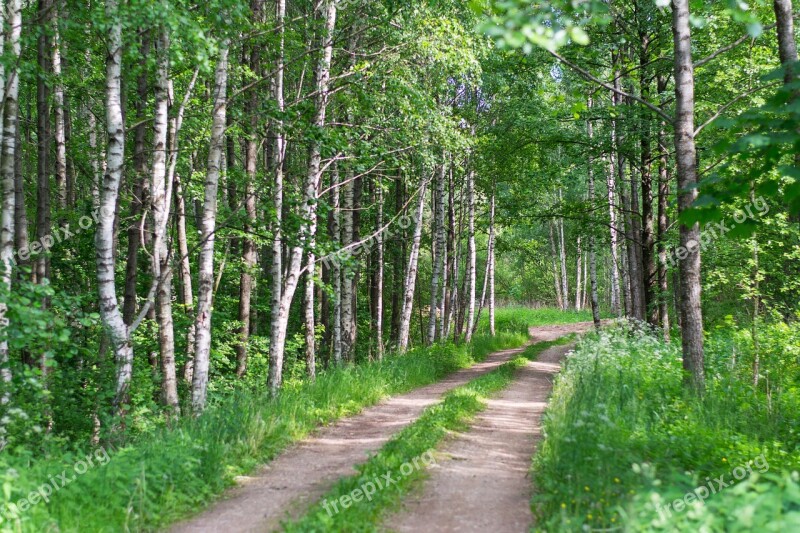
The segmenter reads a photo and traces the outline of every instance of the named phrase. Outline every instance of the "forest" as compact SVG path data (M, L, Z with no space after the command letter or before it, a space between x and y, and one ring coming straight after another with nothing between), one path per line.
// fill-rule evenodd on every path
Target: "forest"
M1 0L0 45L0 532L247 531L800 531L800 72L793 0L207 0Z

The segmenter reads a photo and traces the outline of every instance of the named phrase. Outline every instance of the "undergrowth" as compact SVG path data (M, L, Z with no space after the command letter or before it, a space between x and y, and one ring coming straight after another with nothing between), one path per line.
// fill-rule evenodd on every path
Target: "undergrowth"
M270 460L290 444L302 438L315 428L354 413L389 396L437 381L453 371L472 365L494 351L520 346L527 340L527 318L534 324L550 319L550 314L528 314L521 322L514 312L498 312L498 335L494 338L478 334L471 345L446 344L412 350L404 355L390 355L382 362L336 368L320 373L315 382L290 382L275 400L262 391L237 390L212 402L208 410L197 419L186 419L171 427L160 427L149 433L113 446L65 448L55 445L43 455L18 448L0 453L0 531L136 531L156 529L200 510L233 483L233 479ZM83 472L86 454L102 457L107 452L109 460L103 463L96 461ZM51 486L46 502L33 495L47 485ZM63 486L62 471L75 478Z
M800 390L798 386L800 330L779 324L762 328L760 345L761 374L758 388L753 386L751 338L732 327L715 331L707 343L707 386L702 396L685 389L679 346L662 341L636 327L622 326L585 337L557 380L544 425L546 436L534 461L536 493L532 502L539 529L546 531L575 531L617 528L627 531L696 531L793 530L800 526L800 491L797 472L800 468Z

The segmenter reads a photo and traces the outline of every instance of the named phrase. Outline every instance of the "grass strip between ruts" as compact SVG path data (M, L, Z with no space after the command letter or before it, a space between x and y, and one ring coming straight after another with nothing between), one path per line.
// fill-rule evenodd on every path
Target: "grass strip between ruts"
M493 371L452 390L445 395L442 401L426 409L416 421L402 430L389 441L370 459L357 467L358 474L340 479L332 489L301 518L297 521L284 524L284 530L294 532L329 531L372 531L385 513L405 495L425 474L425 469L420 467L420 458L437 446L449 432L467 429L472 418L487 407L486 399L506 388L513 381L516 371L550 347L571 343L575 335L568 335L555 340L537 343L528 347L519 355ZM369 500L365 499L362 488L366 486L375 487L381 479L381 488L371 494ZM414 465L408 473L402 470L404 466ZM361 496L356 502L351 496L360 492ZM342 497L347 507L343 508Z

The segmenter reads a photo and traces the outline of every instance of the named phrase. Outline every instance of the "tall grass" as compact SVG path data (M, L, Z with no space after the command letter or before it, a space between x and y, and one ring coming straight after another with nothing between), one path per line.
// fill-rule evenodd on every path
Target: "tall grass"
M526 328L509 313L503 322L498 321L498 335L494 338L478 335L470 346L445 344L388 357L382 362L339 368L321 373L315 382L296 383L284 389L278 398L272 399L261 392L239 391L212 405L200 418L183 420L171 428L162 428L110 452L108 464L95 466L49 496L49 502L40 502L21 510L19 502L55 478L64 470L72 473L73 467L86 454L62 449L40 458L20 450L0 454L0 474L3 491L0 497L0 531L138 531L155 529L200 510L232 483L234 478L273 458L290 444L302 438L315 428L356 412L389 396L431 383L458 369L469 366L494 351L519 346L527 340Z
M557 382L544 424L546 437L534 461L536 494L532 506L543 531L571 531L623 527L628 531L676 530L681 531L725 531L746 515L752 531L770 523L786 525L799 518L800 500L791 497L800 493L795 471L800 469L800 395L796 383L771 384L770 394L752 387L752 377L740 368L748 365L745 346L738 346L738 361L731 360L730 343L713 337L708 344L707 392L701 397L685 389L679 348L636 330L623 327L587 337L568 361ZM667 513L658 509L722 474L730 478L735 467L751 465L760 455L769 465L769 474L748 474L747 481L708 497L704 506L694 502L689 511ZM796 350L798 345L788 344L782 350ZM778 355L763 353L766 362ZM722 332L725 339L730 339L730 332Z

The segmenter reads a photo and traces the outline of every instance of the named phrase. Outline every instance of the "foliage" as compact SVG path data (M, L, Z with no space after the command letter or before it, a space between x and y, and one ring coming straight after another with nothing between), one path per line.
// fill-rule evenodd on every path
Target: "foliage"
M654 337L638 324L623 324L583 339L558 378L544 425L546 438L534 460L536 488L532 506L543 530L579 531L583 528L627 526L633 531L658 529L679 530L707 525L710 531L723 531L739 517L756 526L771 521L787 525L796 520L796 508L790 497L798 490L795 472L800 468L800 436L797 432L800 397L797 386L800 340L797 326L773 325L764 334L775 341L761 346L763 371L770 376L755 391L752 384L752 354L747 332L730 327L713 333L708 343L708 392L701 398L683 387L683 373L678 348ZM733 469L751 463L762 454L769 467L769 475L754 474L747 482L709 496L705 506L695 505L685 513L673 512L671 518L657 511L655 504L667 504L722 474L730 479ZM757 497L763 508L753 505Z

